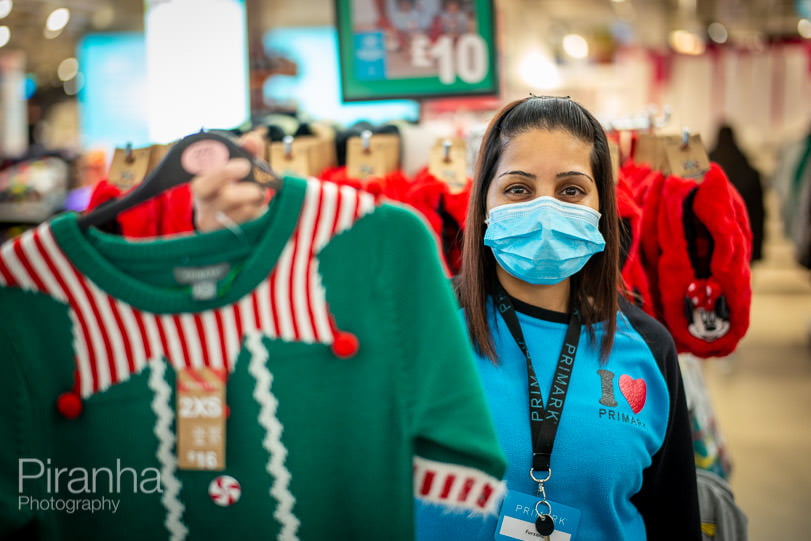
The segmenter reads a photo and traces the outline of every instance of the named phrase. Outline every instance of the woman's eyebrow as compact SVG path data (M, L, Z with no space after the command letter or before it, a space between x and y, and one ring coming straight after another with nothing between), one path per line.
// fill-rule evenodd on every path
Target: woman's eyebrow
M520 170L511 170L503 173L499 174L497 178L501 178L501 177L510 175L515 176L520 176L525 177L529 179L536 179L536 175Z
M576 171L567 171L556 174L556 179L571 176L583 176L587 178L593 182L595 182L593 178L587 174L582 172Z

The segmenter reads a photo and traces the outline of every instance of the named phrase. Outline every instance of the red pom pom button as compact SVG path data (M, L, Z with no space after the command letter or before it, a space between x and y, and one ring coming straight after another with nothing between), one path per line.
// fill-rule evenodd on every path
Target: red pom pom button
M358 352L359 344L357 337L353 334L348 332L338 331L335 335L334 341L331 347L333 353L340 358L348 358L353 356Z
M57 400L57 409L62 416L68 419L73 419L77 417L81 414L83 406L82 401L79 395L73 392L65 392L60 395Z

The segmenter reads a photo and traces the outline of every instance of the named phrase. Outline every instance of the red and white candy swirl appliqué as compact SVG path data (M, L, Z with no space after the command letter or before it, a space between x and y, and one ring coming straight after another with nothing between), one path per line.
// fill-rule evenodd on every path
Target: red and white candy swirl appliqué
M234 478L227 475L216 477L209 485L209 494L215 504L222 506L231 506L239 500L241 493L241 488L239 482Z

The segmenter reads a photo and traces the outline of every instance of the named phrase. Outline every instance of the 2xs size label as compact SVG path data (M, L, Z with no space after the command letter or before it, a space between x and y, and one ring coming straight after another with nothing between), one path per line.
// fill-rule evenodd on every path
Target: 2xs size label
M216 396L205 397L187 396L181 396L179 399L179 416L183 418L217 418L221 416L223 411L222 404L220 397Z
M225 466L225 420L226 416L225 387L226 373L222 370L217 370L206 368L189 368L178 372L177 385L177 425L178 443L177 447L178 467L182 469L201 470L223 470Z

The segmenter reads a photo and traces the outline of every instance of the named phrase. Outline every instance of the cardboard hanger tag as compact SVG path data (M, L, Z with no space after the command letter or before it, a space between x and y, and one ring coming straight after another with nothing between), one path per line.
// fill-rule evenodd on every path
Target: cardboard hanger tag
M375 134L370 137L368 148L364 149L362 138L358 136L350 137L347 143L347 173L350 178L365 179L371 176L382 176L396 170L399 166L399 136L392 134Z
M638 137L634 153L634 161L639 164L645 164L655 170L663 170L666 164L663 142L663 136L654 134L643 133L638 135Z
M292 148L294 152L301 147L307 149L311 175L318 176L325 170L335 166L337 162L335 146L334 142L325 137L312 135L294 137Z
M612 168L613 179L615 184L619 182L620 162L620 148L618 143L612 140L608 140L608 144Z
M468 182L467 169L467 150L463 141L456 140L451 142L450 146L446 147L444 140L438 140L431 150L429 165L429 172L441 181L447 184L450 193L458 193L463 192Z
M664 149L667 165L667 172L674 175L684 178L692 179L700 182L710 167L710 162L708 154L699 134L690 134L685 144L684 137L674 135L668 137L664 144Z
M279 174L288 174L301 177L315 176L318 167L315 163L315 158L313 154L313 142L309 141L301 141L297 139L292 144L288 153L284 142L274 142L270 144L270 166Z
M108 182L118 187L123 190L127 190L140 183L145 177L149 169L151 151L151 147L145 147L143 148L117 148L115 149L108 174Z
M226 410L225 388L226 376L225 370L217 370L207 367L181 369L177 374L177 456L179 468L189 470L223 470L225 466L225 448L226 434L225 430Z
M147 169L147 174L153 170L164 158L171 148L173 144L154 144L149 147L150 151L149 156L149 161Z

